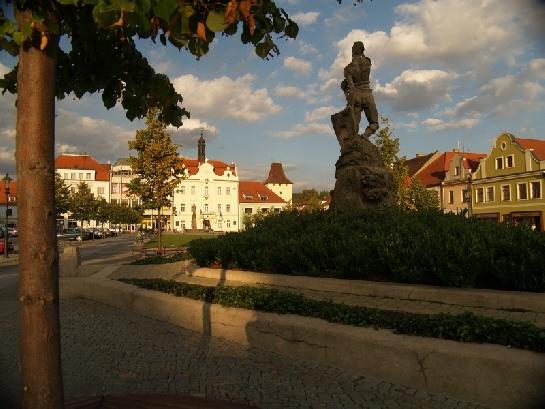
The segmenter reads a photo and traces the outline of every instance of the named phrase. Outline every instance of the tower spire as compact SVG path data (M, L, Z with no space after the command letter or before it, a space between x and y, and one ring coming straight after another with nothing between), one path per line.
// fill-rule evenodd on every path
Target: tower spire
M201 127L200 137L198 141L198 160L199 164L206 162L205 145L206 145L205 140L203 134L203 130Z

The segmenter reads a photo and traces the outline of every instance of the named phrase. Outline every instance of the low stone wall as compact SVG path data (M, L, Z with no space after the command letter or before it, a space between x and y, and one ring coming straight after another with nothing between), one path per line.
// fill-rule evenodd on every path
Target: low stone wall
M61 279L61 297L81 297L90 299L189 329L302 359L318 361L328 365L344 368L389 381L427 390L432 393L439 393L501 409L537 409L545 406L545 354L507 348L502 346L474 344L427 338L397 335L387 330L376 330L328 323L322 320L292 315L282 315L225 307L139 288L105 278L113 272L110 270L91 278Z
M191 276L248 283L259 283L271 285L350 294L400 299L428 301L472 307L480 307L511 310L517 309L545 313L545 293L536 293L478 289L460 289L408 284L387 283L359 280L348 280L260 273L245 271L220 269L200 268L196 266L190 266L186 273Z

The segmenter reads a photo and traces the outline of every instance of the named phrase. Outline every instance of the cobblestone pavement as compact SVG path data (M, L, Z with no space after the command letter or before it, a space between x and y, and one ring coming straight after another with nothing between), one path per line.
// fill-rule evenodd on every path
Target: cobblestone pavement
M467 403L366 377L362 374L286 357L254 347L247 347L231 342L206 336L134 314L83 299L69 299L61 302L62 339L65 392L67 398L123 392L147 392L196 395L252 403L264 409L326 408L411 409L487 409L476 404ZM3 289L0 293L0 332L3 336L0 351L0 408L11 408L17 400L18 392L17 345L18 331L16 298Z
M460 314L468 311L478 315L486 316L503 319L532 322L538 326L545 328L545 313L530 311L512 311L481 307L473 307L443 303L417 300L400 299L372 296L359 295L327 291L323 291L259 284L255 285L256 286L275 288L302 294L308 298L323 300L330 300L334 302L380 309L387 310L395 310L409 312L428 314L448 313L449 314ZM218 283L218 279L212 279L179 275L175 280L196 284L214 286ZM229 281L222 283L225 285L240 286L238 285L252 285L247 283Z

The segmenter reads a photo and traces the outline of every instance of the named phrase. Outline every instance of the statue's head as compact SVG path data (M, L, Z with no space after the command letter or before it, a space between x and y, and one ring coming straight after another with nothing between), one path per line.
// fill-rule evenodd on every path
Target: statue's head
M365 48L363 42L359 41L355 41L352 47L352 55L354 56L363 55Z

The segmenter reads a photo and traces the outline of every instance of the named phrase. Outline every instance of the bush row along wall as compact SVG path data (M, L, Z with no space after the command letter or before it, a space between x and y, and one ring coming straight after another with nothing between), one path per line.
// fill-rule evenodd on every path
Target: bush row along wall
M229 307L234 307L281 314L292 314L323 319L329 322L356 326L389 329L399 334L438 338L467 342L491 343L540 352L545 352L545 331L528 322L518 322L479 316L469 313L453 315L447 314L436 314L432 315L375 309L308 299L299 294L280 290L242 286L238 287L212 287L155 279L120 279L120 281L143 288L155 290Z
M523 226L515 227L431 211L423 212L409 212L393 209L345 212L318 212L307 214L288 212L268 217L252 228L240 233L231 233L214 240L195 240L190 245L190 251L199 265L209 267L219 263L224 268L249 270L258 272L354 279L364 279L461 287L487 288L541 292L545 290L545 234L533 231Z

